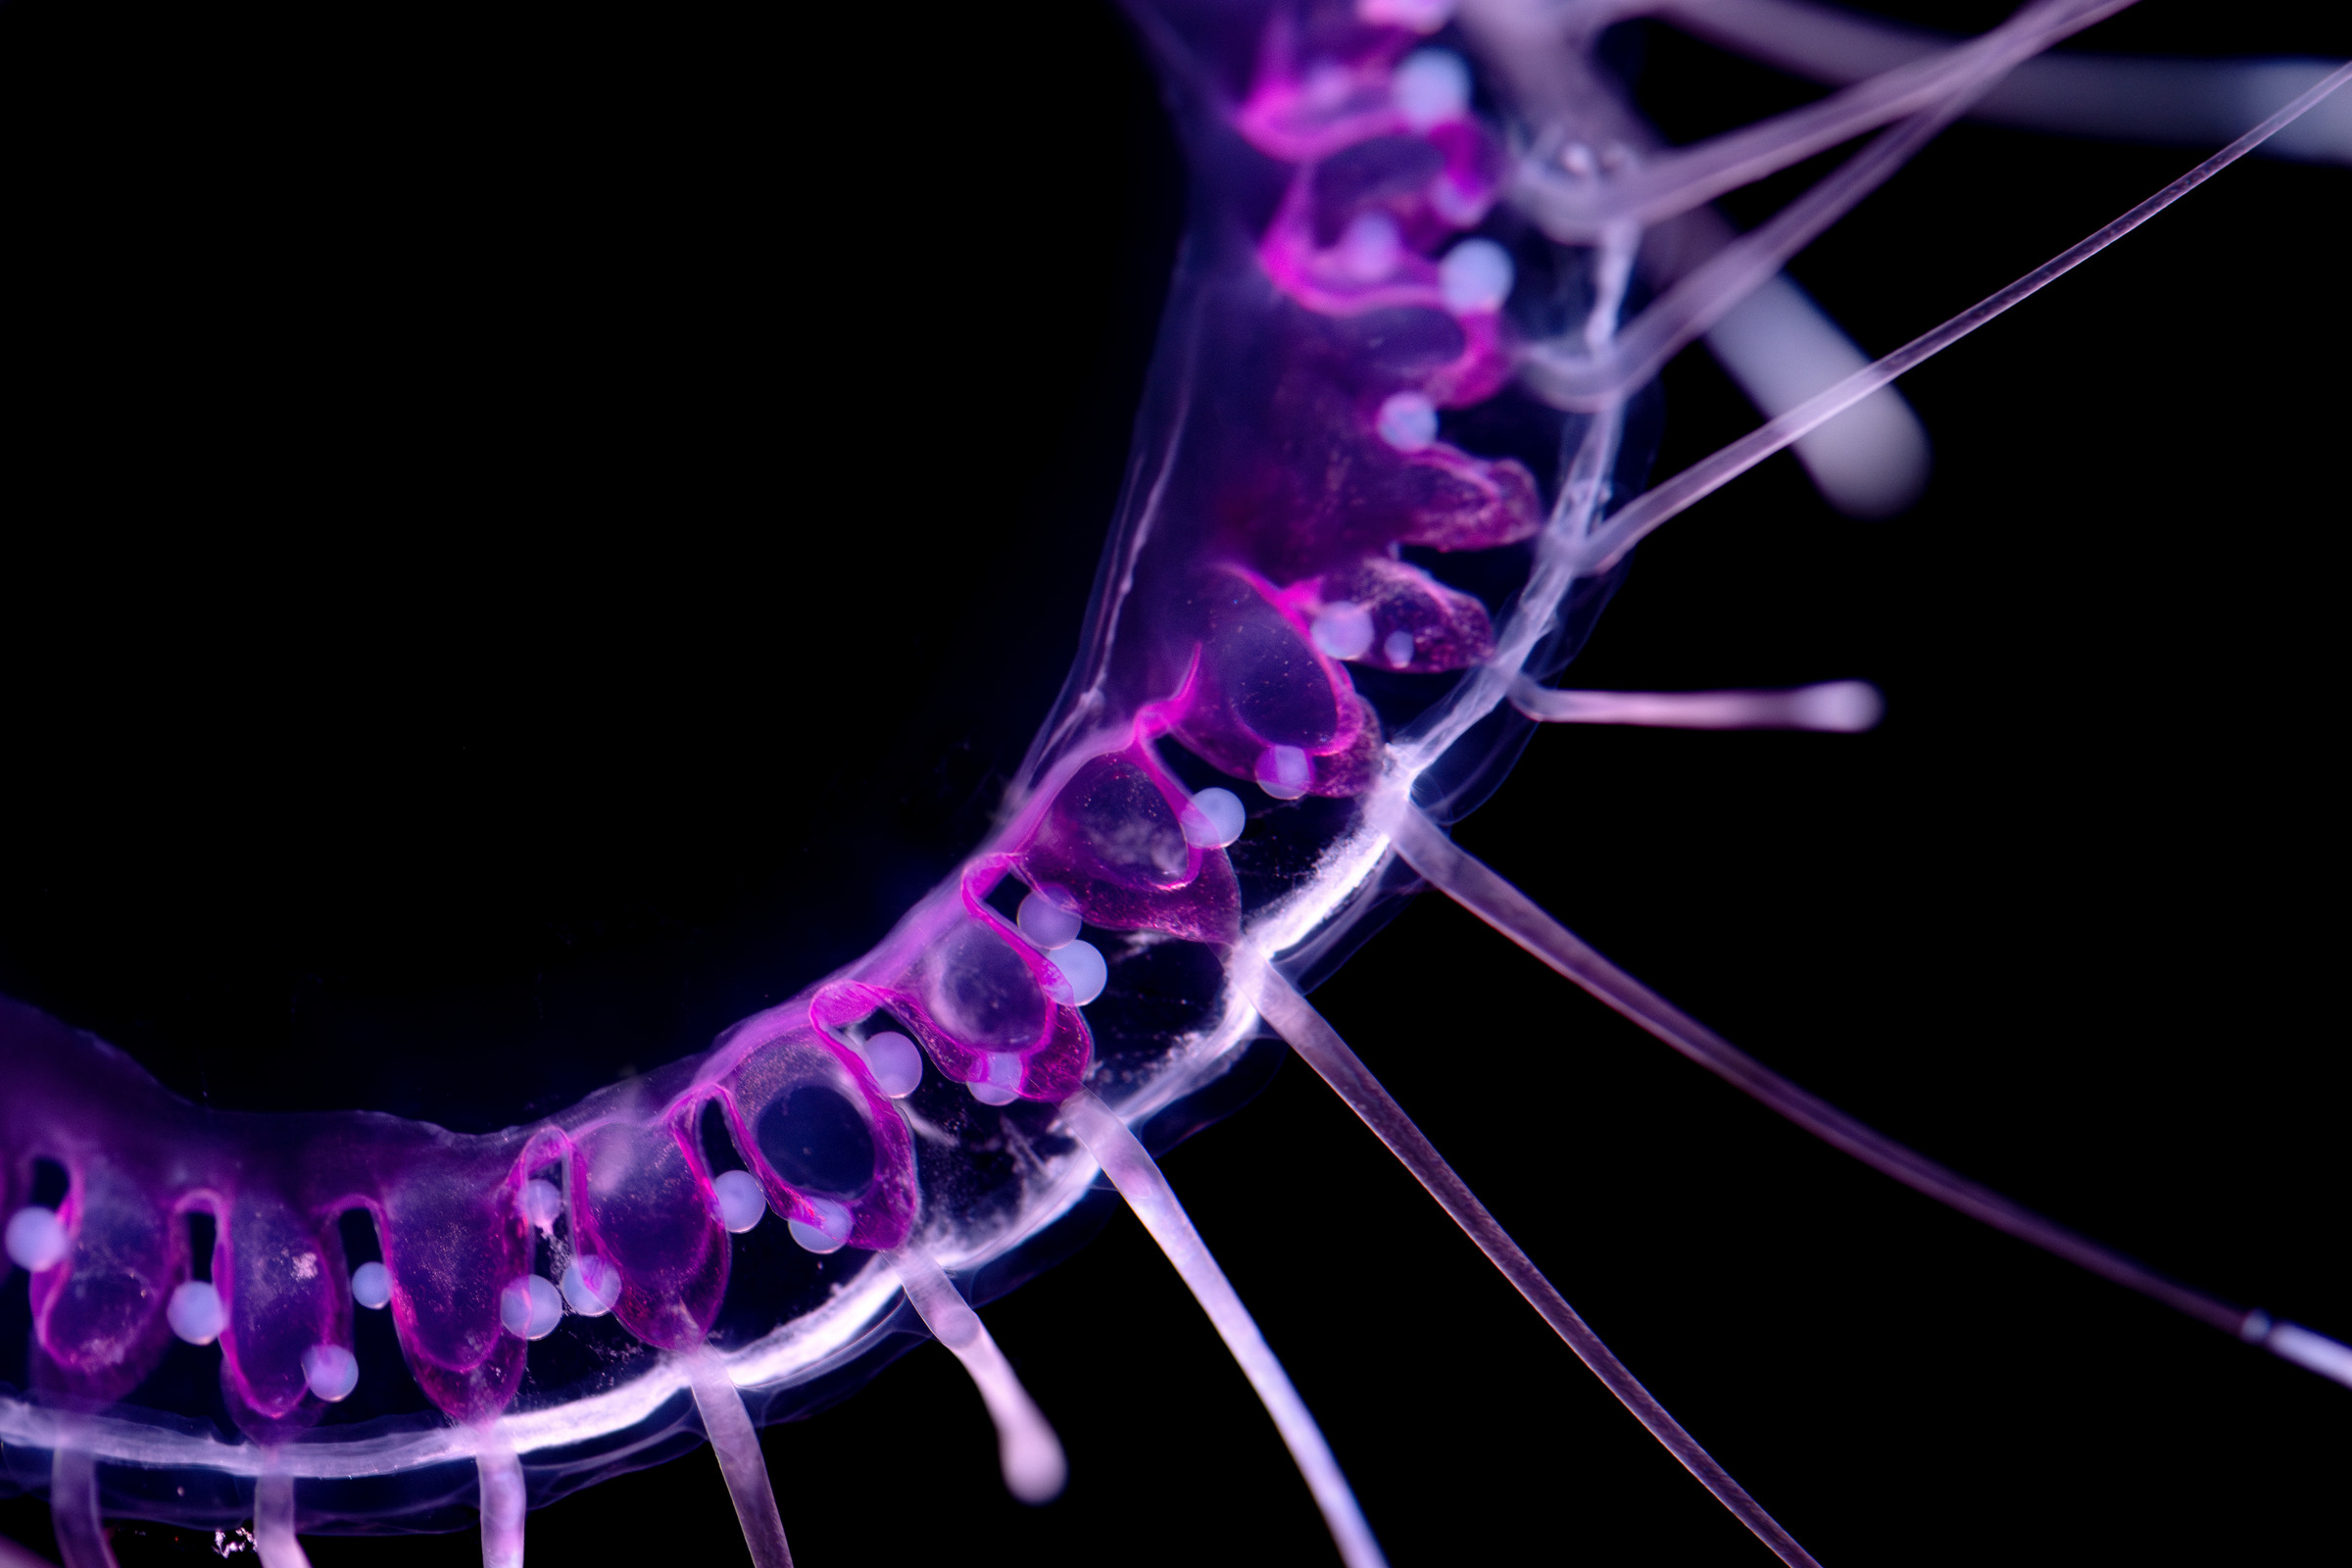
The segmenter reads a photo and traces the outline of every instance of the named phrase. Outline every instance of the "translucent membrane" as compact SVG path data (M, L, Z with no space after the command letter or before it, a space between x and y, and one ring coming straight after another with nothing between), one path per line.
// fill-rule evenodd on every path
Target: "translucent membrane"
M1082 1090L1061 1103L1063 1125L1087 1148L1194 1294L1263 1403L1303 1475L1348 1568L1385 1568L1386 1561L1319 1428L1245 1306L1190 1220L1159 1169L1123 1122L1090 1092Z
M2352 64L2337 70L2260 123L2137 206L2010 285L1645 493L1614 514L1589 538L1583 550L1583 568L1593 575L1611 569L1637 542L1667 520L1910 369L2041 289L2140 225L2296 120L2352 78Z
M739 1392L722 1359L706 1348L687 1352L683 1359L698 1409L732 1500L752 1559L758 1568L791 1568L792 1560L762 1450Z
M1510 1238L1348 1045L1295 987L1259 956L1245 956L1234 967L1235 982L1267 1020L1361 1118L1489 1258L1634 1416L1719 1500L1790 1568L1818 1568L1817 1561L1730 1476L1630 1372Z
M310 1568L310 1561L295 1534L295 1483L290 1475L266 1471L257 1481L254 1523L255 1548L264 1568Z
M2352 1386L2352 1351L2293 1324L2274 1324L2265 1313L2241 1308L2176 1282L2034 1212L1884 1136L1779 1075L1692 1019L1596 953L1485 864L1457 847L1419 809L1406 805L1390 827L1396 851L1418 874L1528 952L1673 1048L1822 1140L1939 1202L2221 1330Z
M1022 1502L1042 1504L1060 1494L1067 1478L1066 1459L1059 1441L982 1322L939 1265L926 1254L909 1250L890 1256L909 1300L935 1337L956 1356L976 1385L998 1430L1001 1465L1007 1490Z
M1599 723L1708 729L1781 728L1852 733L1870 729L1884 714L1884 702L1875 687L1860 681L1830 682L1791 689L1679 693L1642 693L1546 689L1523 677L1512 686L1511 701L1526 716L1546 722Z

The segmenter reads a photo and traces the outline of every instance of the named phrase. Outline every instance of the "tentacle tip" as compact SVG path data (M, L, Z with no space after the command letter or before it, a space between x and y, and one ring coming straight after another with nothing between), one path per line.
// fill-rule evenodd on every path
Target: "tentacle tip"
M1885 716L1886 701L1876 686L1864 681L1851 680L1823 683L1795 692L1792 705L1795 717L1803 727L1826 732L1858 733L1873 729Z
M1838 512L1857 520L1888 520L1908 511L1925 491L1932 469L1932 450L1924 427L1905 402L1889 388L1881 388L1795 443L1796 454L1824 500Z
M1067 1461L1060 1444L1051 1433L1043 1432L1005 1444L1001 1457L1006 1489L1015 1499L1030 1506L1041 1506L1054 1501L1065 1490L1067 1479Z

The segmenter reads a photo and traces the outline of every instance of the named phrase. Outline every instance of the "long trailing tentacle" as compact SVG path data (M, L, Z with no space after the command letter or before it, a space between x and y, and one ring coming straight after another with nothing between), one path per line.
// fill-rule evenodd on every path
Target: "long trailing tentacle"
M2335 62L2305 58L2214 61L2052 53L2020 65L1969 111L1972 119L2030 129L2120 139L2180 143L2212 142L2322 78ZM1870 77L1951 47L1954 37L1802 0L1665 0L1659 7L1636 7L1697 38L1809 79L1838 86ZM2337 112L2312 116L2264 149L2277 157L2352 164L2352 104Z
M1818 1568L1816 1560L1690 1435L1615 1355L1509 1236L1327 1020L1261 955L1244 953L1233 966L1237 986L1267 1021L1367 1125L1620 1402L1714 1495L1790 1568Z
M296 1535L295 1491L293 1477L280 1471L266 1470L256 1484L254 1526L255 1551L265 1568L311 1568L310 1561Z
M64 1568L119 1568L104 1529L101 1515L95 1457L88 1451L63 1441L52 1455L51 1499L52 1521Z
M1641 340L1589 342L1584 352L1621 367L1647 359L1658 343L1681 335L1681 317L1706 318L1705 346L1769 419L1868 364L1868 359L1786 274L1758 275L1753 260L1801 242L1810 223L1857 201L1905 159L1922 117L1935 121L1988 85L1989 78L1966 82L1856 155L1763 228L1743 237L1703 202L1657 226L1620 225L1640 235L1641 269L1668 295L1643 314ZM1573 6L1560 12L1475 0L1459 16L1468 40L1507 88L1534 129L1534 148L1549 149L1562 170L1598 172L1594 149L1613 155L1619 172L1677 156L1573 42L1609 19ZM1925 483L1930 450L1924 430L1894 388L1886 388L1797 444L1796 455L1830 504L1853 516L1889 516L1911 503ZM1543 345L1524 352L1529 389L1585 407L1595 382L1575 365L1576 345L1553 343L1548 348L1570 364L1547 367ZM1543 161L1532 157L1520 169L1520 184L1542 188L1555 179ZM1546 389L1546 369L1566 369L1571 383ZM1596 371L1599 380L1632 387L1604 366ZM1542 200L1522 192L1514 202Z
M484 1568L521 1568L524 1560L524 1523L528 1506L527 1491L518 1458L501 1432L487 1432L476 1455L480 1502L479 1515Z
M791 1568L792 1559L758 1433L722 1358L706 1347L687 1353L684 1359L695 1401L723 1476L755 1568Z
M1960 115L1966 99L1956 98L1938 109L1918 115L1889 129L1760 227L1742 236L1677 280L1601 349L1538 341L1522 351L1519 368L1524 383L1553 407L1588 411L1623 397L1656 375L1669 359L1719 321L1778 271L1781 266L1884 182Z
M1965 102L2026 59L2132 4L2133 0L2038 0L1999 26L1934 59L1905 64L1821 101L1730 133L1651 159L1638 170L1605 183L1563 176L1544 163L1524 165L1513 197L1544 232L1562 243L1587 243L1620 222L1653 225L1859 135L1956 99Z
M1594 574L1609 569L1640 540L1678 514L2068 272L2134 229L2310 111L2352 78L2352 63L2333 72L2239 137L2125 214L2006 287L1642 495L1595 529L1584 547L1585 568Z
M1120 1118L1090 1091L1081 1090L1061 1103L1063 1126L1084 1145L1192 1291L1258 1396L1302 1473L1348 1568L1386 1568L1386 1560L1317 1423L1152 1157Z
M1703 729L1779 728L1850 733L1868 730L1884 715L1884 699L1874 686L1860 681L1835 681L1789 689L1663 693L1545 689L1523 675L1511 687L1510 701L1522 713L1541 722L1612 724Z
M1402 802L1386 823L1398 855L1423 878L1535 956L1671 1047L1823 1141L1937 1201L2220 1330L2352 1387L2352 1350L2309 1331L2180 1284L1908 1149L1780 1075L1674 1006L1592 949L1482 861L1459 848L1418 808Z

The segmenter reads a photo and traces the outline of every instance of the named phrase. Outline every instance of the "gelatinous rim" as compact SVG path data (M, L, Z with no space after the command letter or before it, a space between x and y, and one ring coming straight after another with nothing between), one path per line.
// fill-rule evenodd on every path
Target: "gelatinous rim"
M270 1451L270 1469L300 1479L364 1479L471 1461L488 1448L517 1452L528 1470L532 1454L616 1437L652 1422L690 1388L682 1361L666 1353L626 1385L551 1407L511 1413L481 1431L423 1412L337 1429L323 1428ZM903 1295L895 1273L877 1258L864 1266L822 1306L721 1357L736 1385L754 1397L808 1384L859 1361L889 1337ZM231 1442L175 1417L87 1414L0 1395L0 1445L49 1450L66 1440L105 1464L256 1477L263 1469L264 1448L250 1442ZM1315 879L1262 911L1244 940L1278 952L1328 923L1371 881L1387 855L1387 838L1359 825L1327 852ZM979 1247L953 1248L944 1234L920 1238L944 1268L967 1274L1023 1247L1067 1215L1096 1184L1098 1166L1080 1150L1045 1161L1050 1176L1016 1217ZM1179 1060L1115 1107L1133 1125L1200 1090L1231 1068L1243 1048L1260 1034L1255 1012L1229 991L1218 1023L1195 1035Z

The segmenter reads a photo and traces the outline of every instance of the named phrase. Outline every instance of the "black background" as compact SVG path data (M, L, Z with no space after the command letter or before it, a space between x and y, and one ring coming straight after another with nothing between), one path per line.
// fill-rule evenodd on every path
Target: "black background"
M0 6L0 987L126 1046L183 1094L249 1108L356 1104L490 1127L668 1056L858 952L975 838L1071 657L1181 211L1173 150L1120 24L1092 7L719 24L639 11L130 11ZM1890 715L1866 738L1582 730L1546 734L1461 839L1640 976L1795 1079L1914 1146L2180 1278L2345 1337L2341 1031L2331 1012L2342 847L2331 809L2347 173L2254 159L1903 383L1937 446L1931 494L1890 524L1838 519L1780 458L1649 541L1571 681L1642 689L1875 679ZM1605 1012L1448 906L1420 900L1317 1000L1622 1358L1823 1561L2300 1560L2338 1553L2344 1392L1972 1226L1812 1143ZM1318 1414L1392 1556L1759 1562L1764 1556L1604 1395L1311 1076L1289 1066L1253 1106L1170 1154L1167 1171ZM906 1357L847 1405L764 1436L799 1560L1328 1561L1319 1522L1263 1415L1173 1277L1127 1219L988 1315L1073 1456L1069 1494L1041 1511L1003 1498L979 1401L936 1348ZM2027 270L2173 177L2197 155L1958 128L1791 269L1869 352L1884 352ZM713 1466L700 1457L614 1481L531 1517L532 1555L725 1562L741 1550ZM1657 31L1640 92L1670 138L1687 141L1803 100L1813 90ZM2148 5L2084 39L2114 51L2344 53L2347 44L2204 7ZM1667 473L1753 422L1708 361L1668 371ZM318 1565L475 1561L464 1537L309 1541ZM211 1536L123 1525L124 1564L209 1557ZM43 1505L0 1502L0 1531L48 1548ZM1730 202L1751 223L1813 170ZM1956 3L1912 14L1965 30L1996 17Z

